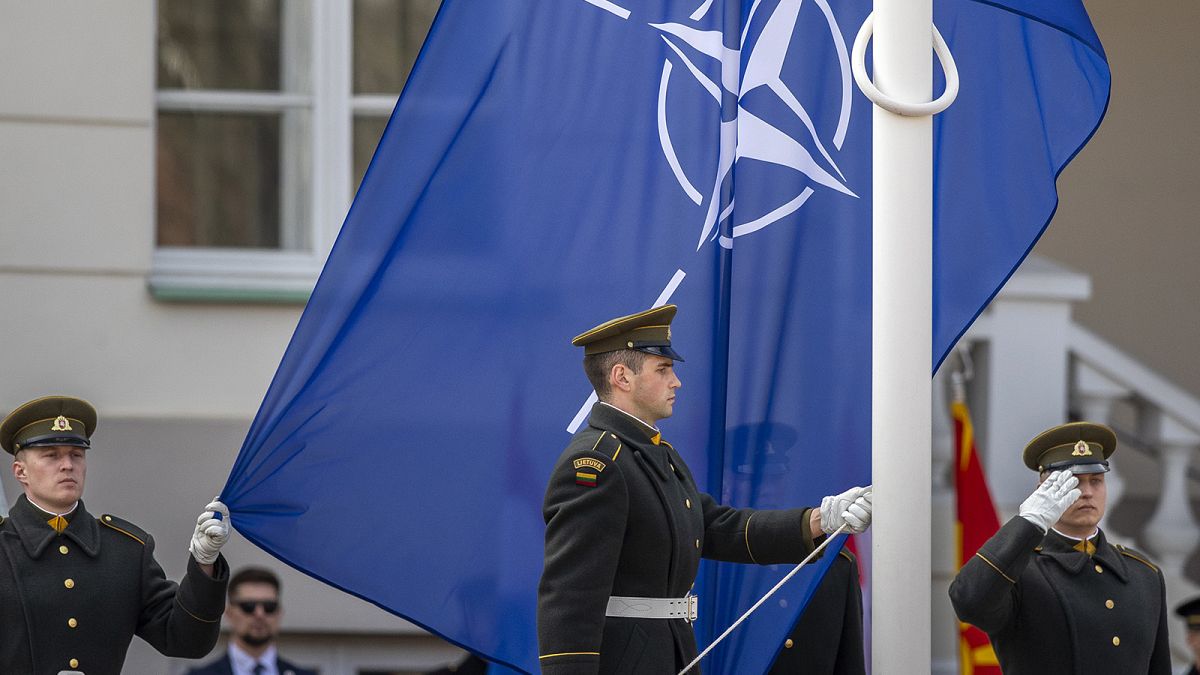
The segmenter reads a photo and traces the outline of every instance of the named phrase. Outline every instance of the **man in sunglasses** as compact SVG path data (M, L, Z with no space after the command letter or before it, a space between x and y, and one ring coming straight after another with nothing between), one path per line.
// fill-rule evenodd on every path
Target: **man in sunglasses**
M282 615L280 600L281 581L271 570L257 567L245 567L233 575L229 585L229 602L224 614L231 632L226 654L219 659L203 667L191 670L187 675L316 675L315 671L299 667L279 657L276 646Z

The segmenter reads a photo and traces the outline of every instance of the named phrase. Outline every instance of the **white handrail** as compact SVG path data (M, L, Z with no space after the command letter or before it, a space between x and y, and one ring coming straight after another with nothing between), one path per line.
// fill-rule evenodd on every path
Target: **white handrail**
M1067 344L1075 356L1085 362L1090 367L1132 390L1156 406L1180 424L1200 434L1200 401L1194 396L1161 376L1089 330L1072 320Z

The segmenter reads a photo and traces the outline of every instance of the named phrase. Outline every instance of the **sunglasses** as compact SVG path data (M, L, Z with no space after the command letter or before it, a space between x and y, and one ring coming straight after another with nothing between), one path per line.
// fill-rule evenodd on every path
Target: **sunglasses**
M256 600L254 601L234 601L233 604L238 607L240 611L246 614L253 614L258 607L261 607L265 615L273 615L278 611L279 605L279 601L267 600Z

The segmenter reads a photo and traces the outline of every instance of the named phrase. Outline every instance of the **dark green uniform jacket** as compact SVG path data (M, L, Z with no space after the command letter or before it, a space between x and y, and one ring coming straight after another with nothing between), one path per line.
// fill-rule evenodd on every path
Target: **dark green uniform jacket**
M983 629L991 640L1005 675L1142 675L1170 675L1170 666L1164 581L1161 572L1140 552L1107 543L1102 532L1090 540L1096 546L1093 555L1075 548L1081 543L1052 531L1044 537L1039 528L1018 516L1006 523L960 571L948 591L959 619Z
M806 509L758 511L720 506L710 496L700 493L684 461L654 430L613 407L598 402L592 409L587 427L579 431L558 460L547 489L544 505L546 528L544 568L539 587L537 618L541 669L545 673L674 673L698 654L693 629L684 619L641 619L605 617L609 596L681 598L692 589L701 557L737 562L765 564L800 561L812 550Z
M33 675L55 674L62 670L78 670L90 675L119 675L132 637L136 634L167 656L198 658L207 655L217 641L229 568L222 556L215 563L216 579L209 577L189 555L188 572L180 586L168 580L154 557L154 541L146 532L115 516L92 517L80 501L61 535L48 525L46 515L21 496L0 526L0 671Z
M832 563L776 656L776 660L769 671L770 675L865 675L862 596L857 559L848 551L843 549Z

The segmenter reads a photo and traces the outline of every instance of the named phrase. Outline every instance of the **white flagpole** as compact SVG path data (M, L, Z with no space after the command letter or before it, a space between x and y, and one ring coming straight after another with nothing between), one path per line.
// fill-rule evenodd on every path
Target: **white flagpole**
M932 116L904 117L873 106L873 182L872 481L874 485L872 551L872 666L874 675L931 673L931 393L932 287ZM932 0L874 0L873 74L876 86L887 95L903 101L926 102L932 98Z

